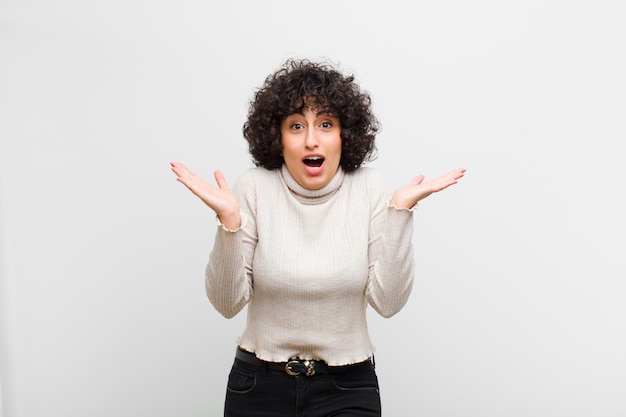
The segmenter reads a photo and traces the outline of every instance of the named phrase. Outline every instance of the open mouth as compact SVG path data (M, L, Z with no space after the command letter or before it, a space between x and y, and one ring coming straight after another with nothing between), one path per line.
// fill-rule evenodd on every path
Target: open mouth
M324 159L323 157L308 157L303 160L304 164L308 167L314 168L318 168L322 166Z

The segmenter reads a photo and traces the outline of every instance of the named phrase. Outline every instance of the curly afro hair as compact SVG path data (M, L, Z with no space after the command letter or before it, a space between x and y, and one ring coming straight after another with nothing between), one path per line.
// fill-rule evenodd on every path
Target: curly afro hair
M342 152L340 163L343 170L347 172L354 171L365 162L375 159L375 137L380 129L378 121L371 111L371 100L369 94L360 90L352 75L345 76L327 63L315 63L308 60L289 59L274 73L269 75L250 103L248 118L243 127L243 134L249 145L249 151L256 166L260 166L270 170L280 168L284 162L282 155L281 123L290 114L302 112L306 106L319 107L339 118L341 128Z

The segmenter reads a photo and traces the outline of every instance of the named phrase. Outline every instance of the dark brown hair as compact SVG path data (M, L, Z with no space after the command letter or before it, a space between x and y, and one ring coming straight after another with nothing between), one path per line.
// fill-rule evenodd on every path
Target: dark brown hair
M301 112L306 106L320 107L339 119L341 128L342 150L340 165L344 171L349 172L359 168L365 161L372 160L375 156L375 137L381 127L371 111L371 100L369 94L362 91L352 75L345 76L328 63L315 63L308 60L289 59L275 72L267 77L263 85L256 93L249 107L248 118L243 127L243 134L249 145L249 151L255 164L271 170L281 167L284 161L282 156L281 123L290 114Z

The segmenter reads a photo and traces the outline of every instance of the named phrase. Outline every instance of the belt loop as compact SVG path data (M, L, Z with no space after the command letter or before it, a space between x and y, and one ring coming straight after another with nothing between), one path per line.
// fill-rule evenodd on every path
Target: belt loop
M371 360L372 366L375 371L376 366L375 363L375 355L372 355Z

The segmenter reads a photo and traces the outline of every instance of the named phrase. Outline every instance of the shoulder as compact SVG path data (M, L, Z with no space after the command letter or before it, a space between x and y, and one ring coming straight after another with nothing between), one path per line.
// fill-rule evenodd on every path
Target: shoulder
M386 188L386 181L380 172L373 168L367 167L361 167L345 175L347 179L355 184L361 184L366 185L370 187L377 187Z
M347 174L345 179L351 183L351 187L357 190L361 190L366 193L372 198L376 199L387 195L387 182L381 173L374 168L366 167L361 167Z
M270 185L279 180L279 175L278 170L270 170L260 167L253 167L255 168L250 168L243 172L236 181L234 189L236 193L245 194L250 193L257 189L266 185Z

